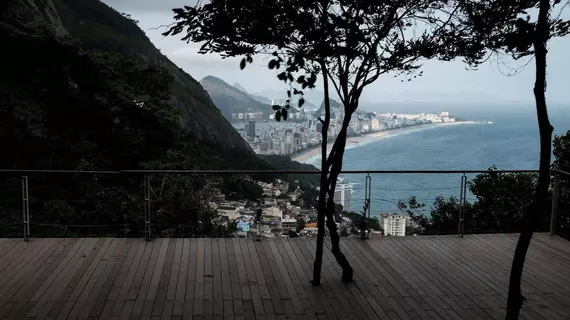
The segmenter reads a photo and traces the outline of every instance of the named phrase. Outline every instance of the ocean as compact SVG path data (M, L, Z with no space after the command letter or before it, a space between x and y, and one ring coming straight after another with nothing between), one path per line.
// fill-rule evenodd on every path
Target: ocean
M501 170L537 170L539 162L539 141L537 121L533 105L504 108L495 108L488 106L481 108L456 108L448 107L444 110L468 120L488 120L493 124L462 124L447 126L411 129L361 144L351 145L345 152L342 170L485 170L494 165ZM412 195L425 204L428 211L437 195L459 197L461 174L371 174L371 214L399 212L397 205L399 200L406 200ZM350 206L351 211L359 212L364 202L364 191L365 175L357 174L340 175L344 182L352 186ZM554 134L562 134L570 129L570 109L559 106L550 110L551 122L555 129ZM320 157L314 157L305 161L320 168ZM474 195L467 193L468 200L473 201ZM425 112L437 112L424 107ZM408 112L421 112L413 108ZM467 177L473 178L473 173Z

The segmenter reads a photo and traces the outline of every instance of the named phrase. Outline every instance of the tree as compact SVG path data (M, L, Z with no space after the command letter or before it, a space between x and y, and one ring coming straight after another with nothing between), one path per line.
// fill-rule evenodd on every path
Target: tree
M466 24L472 26L474 35L484 47L488 48L491 52L506 53L511 55L516 59L530 55L534 56L536 70L534 92L540 138L540 156L539 175L534 198L532 204L525 209L523 216L523 228L515 250L510 277L506 319L518 319L524 299L521 292L521 280L527 251L533 235L538 218L548 206L548 199L551 158L552 126L549 121L545 94L546 89L547 41L553 37L566 35L569 31L570 22L560 19L560 14L551 19L550 10L562 1L558 0L536 0L517 1L513 0L496 0L492 1L467 1L463 3L468 19ZM531 21L529 12L535 8L539 8L536 20Z
M419 225L423 229L427 228L429 224L429 219L425 216L424 211L425 204L418 201L415 196L411 196L407 202L402 201L398 201L398 207L401 212L408 215L410 219Z
M334 217L334 195L338 176L342 169L348 126L352 116L358 107L360 97L364 89L384 74L404 74L414 78L422 73L413 74L420 66L421 58L450 60L458 56L465 56L470 60L481 58L478 44L471 41L455 16L460 7L454 1L436 0L413 1L409 0L379 1L330 0L308 1L291 0L279 1L253 1L249 2L214 0L202 6L174 9L176 22L164 35L184 34L182 40L203 43L199 53L219 53L224 57L243 57L239 68L244 69L248 63L253 63L253 55L267 55L271 57L268 67L279 71L277 77L289 86L287 103L284 107L274 106L276 120L287 119L293 96L298 96L298 106L303 107L303 89L316 87L317 75L321 76L324 93L325 116L320 120L322 124L322 152L320 190L318 208L318 236L312 283L319 286L322 262L325 216L330 234L333 253L342 270L342 280L352 281L353 270L340 248ZM338 94L343 107L344 117L339 133L334 142L331 150L327 155L328 134L331 123L331 90ZM417 26L423 31L418 34L414 30Z
M552 167L552 169L566 172L564 173L558 173L559 190L558 215L557 220L567 225L570 224L570 177L566 173L570 172L570 131L567 131L567 133L563 135L554 137L553 148L553 154L555 158ZM566 227L560 228L560 231L566 231L561 234L566 237L570 236L567 232Z
M523 223L524 212L532 203L532 199L535 197L538 175L533 173L504 173L496 171L496 167L493 166L489 168L489 172L477 175L474 179L468 182L468 186L471 192L476 196L477 200L473 207L474 212L470 217L466 217L466 220L472 220L471 225L486 232L496 231L505 232L520 231ZM548 215L545 213L548 212L550 201L547 202L545 210L537 217L537 224Z

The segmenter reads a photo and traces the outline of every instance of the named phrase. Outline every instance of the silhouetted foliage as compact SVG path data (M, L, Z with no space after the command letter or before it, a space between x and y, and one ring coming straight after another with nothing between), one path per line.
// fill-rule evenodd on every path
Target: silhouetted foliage
M566 35L570 30L570 21L562 19L559 13L550 14L552 10L558 8L562 9L567 5L558 0L528 0L524 1L512 0L492 0L488 1L464 1L462 5L465 9L467 19L465 24L472 28L472 32L482 46L487 47L491 52L508 54L516 59L527 56L533 55L536 69L534 92L540 136L540 156L539 175L533 202L525 210L523 216L523 228L516 248L510 277L506 319L517 319L524 300L521 291L521 281L526 254L534 231L538 221L547 210L550 174L552 133L553 129L549 121L545 94L546 88L546 76L547 42L553 37ZM535 10L539 8L535 19L531 19L530 12Z
M325 118L320 119L323 125L321 176L318 212L319 216L316 257L312 284L319 285L322 258L325 216L331 237L333 254L343 270L343 280L352 281L353 270L340 249L334 216L334 195L337 179L341 170L349 122L358 105L363 89L384 74L405 74L411 78L422 74L414 72L421 66L420 59L435 59L450 60L463 55L469 62L482 59L482 49L478 43L472 41L467 29L462 26L464 21L456 16L461 7L453 1L430 0L421 2L408 0L388 1L358 1L336 0L308 1L262 1L250 2L214 0L201 6L174 9L176 22L164 35L182 35L182 40L202 43L200 53L218 53L225 57L242 57L239 68L244 69L257 54L271 55L268 68L277 71L277 78L289 86L287 103L284 107L274 106L276 121L287 120L290 107L295 101L301 107L304 103L303 90L315 88L317 77L321 74L324 88ZM340 98L345 114L341 129L329 154L325 151L328 143L327 134L330 122L330 98L329 85L333 87ZM410 31L419 26L423 32L418 35Z
M570 173L570 130L563 135L554 137L553 148L553 154L555 158L551 169L563 171L554 174L558 176L559 184L559 189L557 225L557 233L562 236L570 239L570 175L567 173Z

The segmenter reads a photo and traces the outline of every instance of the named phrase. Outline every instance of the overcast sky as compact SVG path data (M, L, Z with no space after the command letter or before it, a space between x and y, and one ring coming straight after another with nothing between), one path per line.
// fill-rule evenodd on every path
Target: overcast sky
M534 82L534 66L532 62L518 75L511 77L505 76L510 70L504 66L499 67L495 61L484 64L476 71L468 71L461 62L441 62L429 61L423 65L424 76L413 81L401 83L401 79L388 76L380 79L365 89L362 99L368 101L443 101L496 102L500 101L533 102L532 89ZM222 79L231 84L238 82L250 92L260 92L264 90L285 90L283 83L275 79L275 71L267 69L265 58L256 57L255 65L249 65L243 72L239 67L239 60L222 59L214 55L201 55L197 53L198 45L181 41L176 37L164 37L160 34L166 29L152 30L157 27L170 24L174 21L171 8L192 4L196 0L102 0L107 4L122 12L131 14L133 18L140 21L139 25L157 47L180 67L198 80L208 75L213 75ZM570 37L552 40L549 45L548 70L548 89L547 94L549 101L557 104L569 102L570 88L568 78L570 74L570 59L568 55L570 51ZM514 67L524 62L509 62Z

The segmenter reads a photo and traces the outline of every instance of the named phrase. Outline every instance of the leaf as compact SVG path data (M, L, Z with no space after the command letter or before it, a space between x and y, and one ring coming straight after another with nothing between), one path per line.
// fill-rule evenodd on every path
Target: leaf
M287 75L286 72L281 72L283 73L278 74L278 76L277 76L279 80L284 81L288 80L287 79Z
M251 56L247 56L246 58L248 63L250 63L250 65L253 61L252 57Z
M291 90L287 90L287 94L290 99L291 96Z
M302 83L305 81L305 77L303 76L299 76L297 79L297 83L301 84Z
M282 107L278 105L274 105L272 106L273 110L278 110Z
M247 59L243 58L240 63L240 69L243 70L246 66L246 60Z
M288 113L287 109L282 109L281 112L282 112L282 116L284 121L287 120Z
M273 60L271 60L268 64L268 68L271 69L271 70L276 68L277 66L277 61Z
M300 98L298 103L300 108L301 107L304 105L305 101L303 98Z
M275 119L279 122L281 119L281 111L279 110L280 111L276 111L275 115Z

